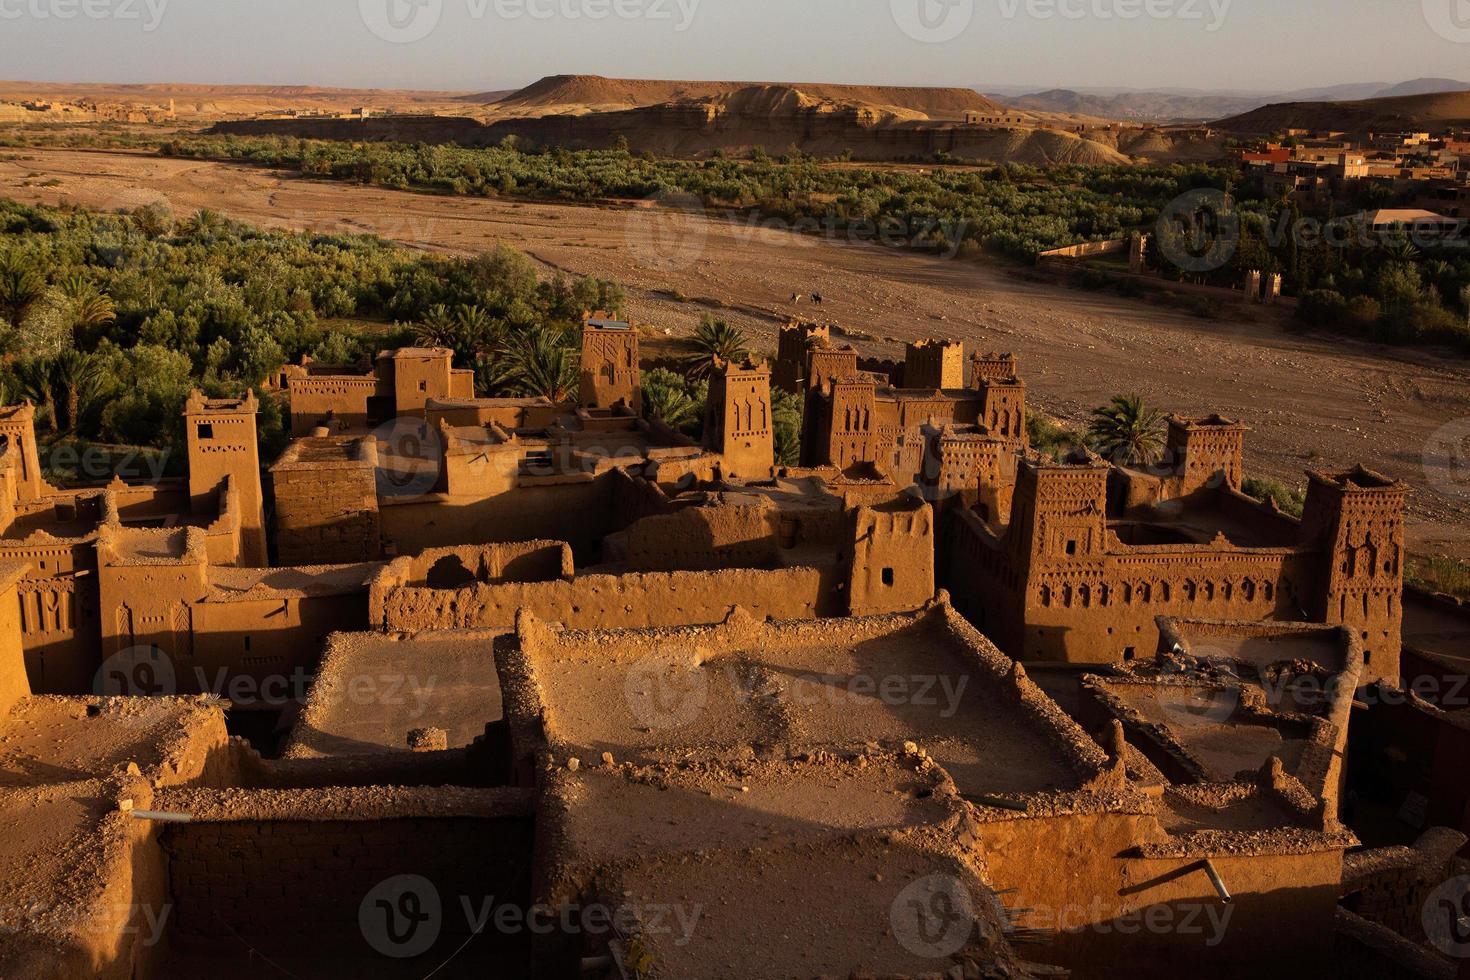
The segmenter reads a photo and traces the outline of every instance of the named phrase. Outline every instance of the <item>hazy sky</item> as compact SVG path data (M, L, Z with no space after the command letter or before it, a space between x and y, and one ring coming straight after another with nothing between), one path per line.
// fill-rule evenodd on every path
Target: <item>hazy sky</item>
M975 85L1180 87L1277 90L1361 81L1395 82L1422 76L1470 77L1470 0L0 0L0 78L54 81L153 81L290 84L486 90L519 86L545 74L577 72L629 77Z

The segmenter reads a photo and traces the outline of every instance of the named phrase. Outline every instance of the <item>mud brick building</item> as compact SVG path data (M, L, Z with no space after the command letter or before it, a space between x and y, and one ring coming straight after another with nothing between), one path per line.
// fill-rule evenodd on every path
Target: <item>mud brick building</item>
M335 432L370 429L401 417L421 417L430 399L473 398L473 371L452 368L452 350L408 348L381 353L370 370L350 371L341 368L321 367L309 362L286 369L281 378L290 397L292 435L297 437L310 435L322 425Z
M1008 522L988 522L973 510L954 511L947 578L961 609L1004 648L1019 658L1068 662L1110 662L1129 659L1155 646L1157 616L1190 616L1234 620L1312 621L1355 628L1365 645L1366 678L1398 678L1402 605L1402 520L1407 487L1366 470L1311 474L1305 514L1299 522L1241 493L1227 478L1183 497L1121 513L1108 511L1109 464L1084 450L1060 462L1032 456L1021 462Z
M452 975L544 978L842 976L909 977L1454 977L1459 966L1424 911L1466 874L1468 710L1456 699L1470 610L1403 585L1405 486L1360 467L1312 473L1300 521L1242 493L1247 426L1219 416L1169 418L1165 460L1149 468L1116 466L1082 449L1059 459L1031 453L1015 357L965 352L943 341L910 344L903 364L868 361L810 324L782 331L776 363L717 364L702 444L642 415L637 330L592 314L584 322L579 399L477 399L446 351L388 351L370 371L303 365L282 372L297 438L263 476L252 399L188 399L186 479L59 490L45 482L29 405L0 410L0 820L0 881L11 915L0 926L0 975L19 978L224 976L247 960L300 976ZM804 466L775 466L770 384L806 394ZM484 930L463 909L545 916L550 927ZM591 908L617 919L617 930L586 928Z

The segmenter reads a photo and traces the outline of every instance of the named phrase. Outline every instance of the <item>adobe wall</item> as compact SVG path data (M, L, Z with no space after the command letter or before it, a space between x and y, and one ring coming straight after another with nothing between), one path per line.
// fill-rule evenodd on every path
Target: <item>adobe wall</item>
M25 580L18 584L19 620L28 674L33 691L42 694L66 694L92 691L94 674L101 662L100 624L100 603L96 574L80 578L68 577Z
M414 352L400 351L391 357L392 371L392 385L396 415L423 417L429 399L454 395L452 373L452 355L447 351L434 351Z
M309 436L320 423L331 414L339 424L353 428L367 426L369 417L369 400L379 395L380 383L375 375L359 376L314 376L289 378L287 383L291 416L291 433L293 437Z
M580 576L569 581L480 584L459 591L406 587L388 593L382 603L382 621L372 624L392 632L414 632L431 629L507 628L514 626L518 612L525 610L546 621L561 623L572 629L624 629L721 623L737 603L758 618L780 621L812 619L835 614L833 574L810 567L772 570L739 569Z
M334 633L364 631L369 625L369 603L366 587L360 592L344 595L309 596L265 594L255 599L201 602L190 608L192 632L171 653L179 693L192 694L210 692L230 696L244 677L252 681L247 690L273 700L291 699L301 692L295 679L315 673L327 638Z
M1022 927L1069 928L1048 941L1046 961L1077 970L1077 976L1140 976L1176 979L1183 975L1226 976L1234 969L1254 973L1267 961L1273 975L1327 976L1331 967L1332 922L1342 867L1342 848L1299 852L1282 846L1277 853L1222 846L1210 857L1234 899L1224 906L1195 856L1145 857L1138 843L1164 839L1156 816L1107 813L1019 819L982 825L979 836L990 883L999 890L1015 889L1005 900L1008 907L1035 910L1018 921ZM1217 931L1208 913L1221 917L1228 912L1225 928Z
M28 567L19 563L0 564L0 717L5 716L17 701L32 694L27 674L20 619L20 605L17 599L17 585Z
M558 541L536 541L528 540L486 545L468 545L459 547L428 550L406 560L406 578L405 584L443 588L444 584L434 581L436 576L461 570L485 584L498 584L504 582L539 582L571 577L575 571L572 551L568 544ZM401 559L394 565L402 565L405 560Z
M864 616L914 610L927 604L935 595L935 524L933 508L921 502L916 506L897 506L890 508L859 507L853 513L853 546L849 582L849 616Z
M185 791L168 795L161 803L193 816L193 822L167 825L162 840L168 855L168 893L176 911L173 926L176 940L237 944L240 936L270 938L272 950L284 946L317 950L342 943L361 948L359 910L371 891L386 879L402 874L427 877L442 900L444 934L459 937L445 952L450 952L473 930L460 905L463 897L478 911L486 900L526 908L530 900L534 801L530 793L519 790L370 788L364 789Z
M447 495L381 500L380 520L387 554L412 554L426 549L476 543L511 542L532 538L568 541L580 557L595 553L603 538L615 529L612 518L612 486L611 474L581 475L525 482L513 492L488 497Z
M623 534L626 560L631 568L646 571L711 570L734 567L757 568L772 566L778 562L777 531L778 512L763 500L759 505L725 505L706 507L689 507L667 515L649 517L631 525Z
M291 450L271 471L275 503L276 564L287 566L351 563L378 559L381 552L376 463L376 448L365 442L358 447L358 460L335 463L292 462Z
M437 431L441 421L454 428L500 426L506 430L545 429L568 410L568 406L556 404L545 398L532 399L504 399L430 400L425 407L425 418L430 427Z
M1123 659L1129 648L1142 657L1157 648L1157 616L1221 620L1301 620L1300 604L1312 581L1311 556L1285 550L1221 551L1208 546L1133 548L1126 554L1109 554L1097 563L1043 566L1033 571L1021 613L1026 628L1022 658L1073 663L1108 663Z

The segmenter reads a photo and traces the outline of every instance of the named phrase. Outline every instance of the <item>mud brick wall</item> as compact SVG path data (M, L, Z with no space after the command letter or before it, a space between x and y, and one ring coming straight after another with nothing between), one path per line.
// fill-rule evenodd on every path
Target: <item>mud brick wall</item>
M566 581L478 585L462 590L399 588L385 598L383 613L387 630L410 632L431 629L504 628L514 626L518 610L527 609L540 618L576 629L619 629L720 623L736 603L758 618L788 621L834 614L829 596L835 584L828 573L810 567L773 570L733 569L724 571L632 574L619 576L589 575Z
M238 942L234 937L269 937L273 948L337 941L360 943L359 908L370 891L386 879L399 875L419 875L432 882L442 903L445 933L469 933L461 898L477 909L489 898L526 907L530 895L532 822L529 816L413 818L372 821L276 821L200 822L170 826L164 836L174 928L186 939Z
M376 559L382 549L374 470L369 467L323 468L278 471L273 474L276 506L276 539L279 564L289 566L351 563Z

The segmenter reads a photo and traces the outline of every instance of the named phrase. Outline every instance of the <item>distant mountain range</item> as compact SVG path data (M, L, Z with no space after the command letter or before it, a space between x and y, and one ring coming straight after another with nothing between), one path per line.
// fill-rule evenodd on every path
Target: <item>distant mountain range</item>
M980 88L990 97L1012 107L1032 111L1084 114L1112 119L1162 122L1205 121L1240 115L1273 104L1311 102L1345 102L1470 90L1470 83L1442 78L1423 78L1392 85L1381 82L1357 83L1274 93L1265 92L1205 91L1184 89L1139 91L1108 89L1055 89L1038 92L1017 91L1014 87Z

